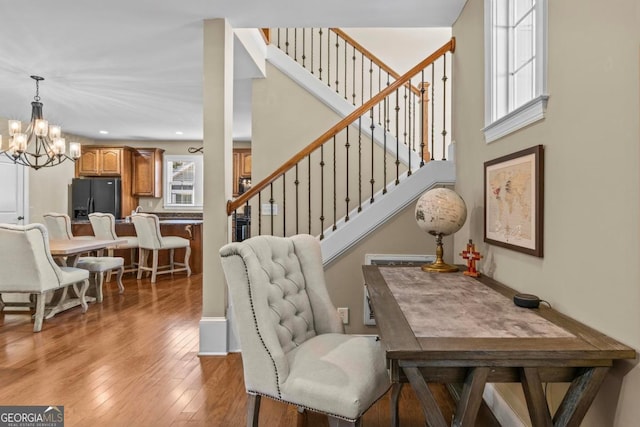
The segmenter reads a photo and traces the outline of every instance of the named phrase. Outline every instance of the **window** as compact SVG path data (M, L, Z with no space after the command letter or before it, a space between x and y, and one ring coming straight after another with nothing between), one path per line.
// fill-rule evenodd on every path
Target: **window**
M488 143L543 118L548 97L546 93L546 10L547 0L485 0L485 138Z
M185 208L202 209L203 203L203 160L201 155L166 155L164 158L164 185L165 189L164 208Z

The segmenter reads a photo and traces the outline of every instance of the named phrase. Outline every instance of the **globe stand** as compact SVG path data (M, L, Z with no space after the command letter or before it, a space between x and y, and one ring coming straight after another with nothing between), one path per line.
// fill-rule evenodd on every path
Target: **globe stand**
M447 264L443 261L443 256L442 233L437 233L436 236L436 261L431 264L425 264L421 266L421 269L426 272L436 272L440 273L457 272L459 269L455 266Z

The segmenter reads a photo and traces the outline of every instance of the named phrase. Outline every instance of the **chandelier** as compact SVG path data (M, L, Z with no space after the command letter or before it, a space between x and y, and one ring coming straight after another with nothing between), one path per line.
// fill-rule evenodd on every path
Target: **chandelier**
M40 101L39 90L39 84L45 78L33 75L29 77L36 81L36 93L32 106L32 113L31 120L23 133L22 129L23 125L20 120L8 120L9 141L7 150L2 145L2 138L0 134L0 153L3 153L15 163L37 169L59 165L67 159L74 161L80 157L80 144L76 142L69 142L69 155L66 154L66 140L62 138L60 126L50 125L43 117L42 109L43 105Z

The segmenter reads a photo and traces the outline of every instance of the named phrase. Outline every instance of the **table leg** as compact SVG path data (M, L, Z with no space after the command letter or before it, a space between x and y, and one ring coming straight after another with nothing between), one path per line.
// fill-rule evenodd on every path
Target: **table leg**
M478 367L470 369L466 377L460 400L457 405L456 412L454 418L453 426L471 426L475 425L475 421L482 401L482 396L490 368L486 367Z
M391 399L390 403L391 417L391 427L399 427L399 400L402 388L403 388L403 383L399 382L395 382L392 384Z
M531 367L523 367L521 374L521 382L533 427L550 427L553 425L550 413L544 392L538 369Z
M607 374L609 367L594 367L583 369L579 376L573 380L554 417L554 425L560 427L576 427L580 425L588 409L596 396L599 389Z
M431 427L448 427L448 424L445 420L437 403L424 378L417 367L402 367L413 388L420 403L428 426Z

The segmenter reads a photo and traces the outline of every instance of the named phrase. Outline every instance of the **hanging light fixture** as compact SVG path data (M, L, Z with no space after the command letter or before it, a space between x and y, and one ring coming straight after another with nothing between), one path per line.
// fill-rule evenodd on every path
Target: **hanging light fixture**
M6 150L2 144L2 138L0 134L0 151L16 163L25 166L31 167L37 170L43 167L49 167L58 165L68 159L74 161L80 157L80 144L76 142L69 142L69 155L66 154L66 140L62 138L60 126L51 125L43 118L42 109L43 105L40 101L39 90L39 83L45 78L33 75L29 77L36 81L36 94L32 103L32 113L31 120L24 132L22 130L23 124L18 120L8 120L9 141Z

